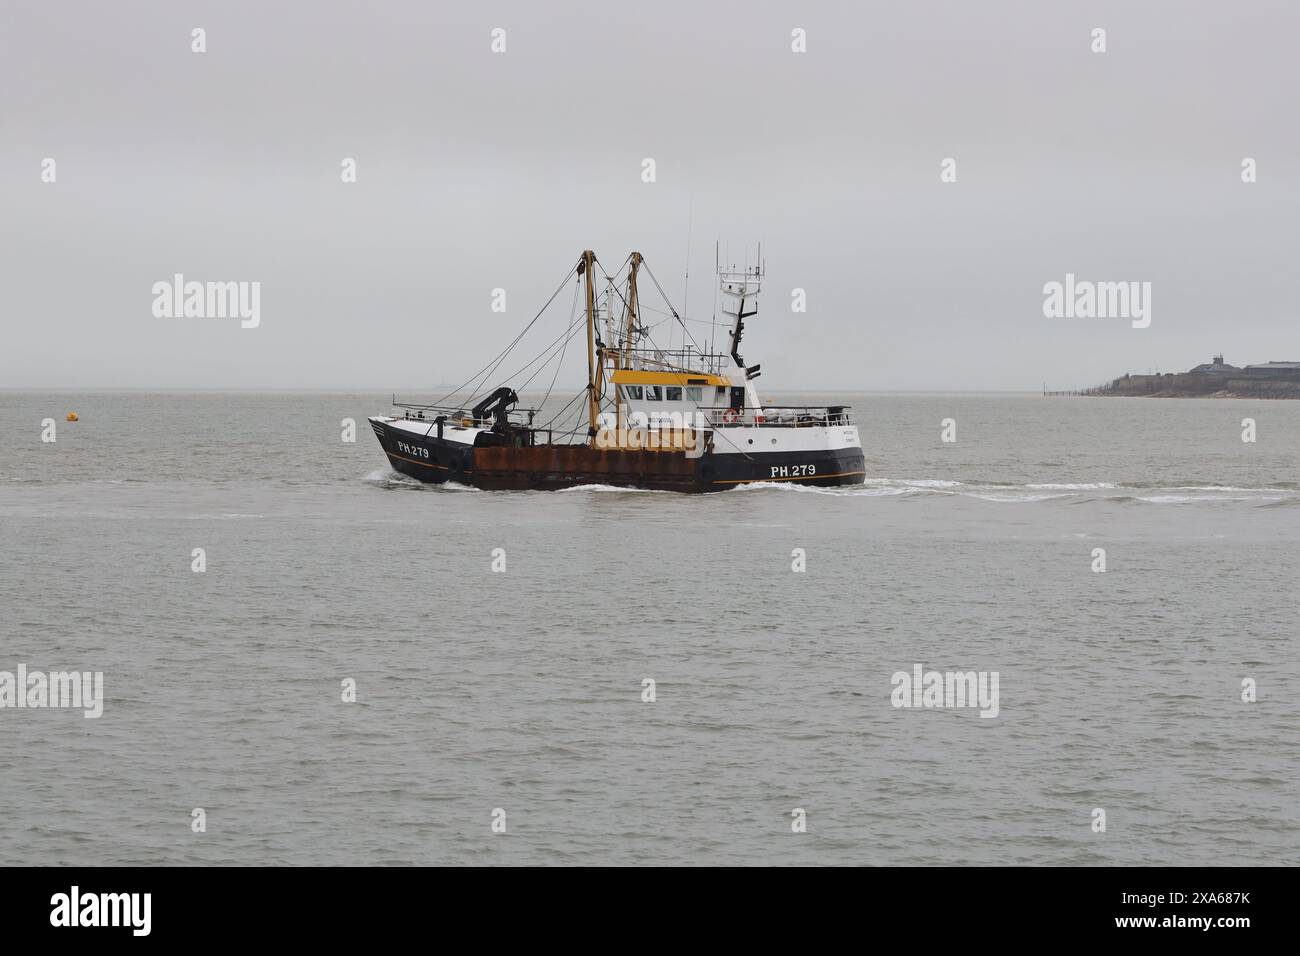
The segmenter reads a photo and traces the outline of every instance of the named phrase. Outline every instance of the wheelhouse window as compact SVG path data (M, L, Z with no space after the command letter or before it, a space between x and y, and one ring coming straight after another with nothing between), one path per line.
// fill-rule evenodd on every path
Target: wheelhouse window
M665 400L678 402L682 400L682 388L679 386L665 386Z
M661 387L657 385L647 385L645 388L645 399L648 401L661 401L662 399Z
M702 388L698 386L688 386L685 390L687 401L695 403L702 401Z
M624 385L623 388L626 400L642 400L642 387L638 385Z

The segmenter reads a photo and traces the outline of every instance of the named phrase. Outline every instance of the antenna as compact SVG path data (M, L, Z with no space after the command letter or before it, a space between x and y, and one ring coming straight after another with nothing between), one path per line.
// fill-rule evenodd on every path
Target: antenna
M715 268L714 301L709 349L710 356L714 353L716 348L716 317L718 290L716 277L720 275L719 240L715 239Z
M685 274L683 296L683 312L689 316L690 312L688 300L690 256L692 213L692 204L688 198L688 230L686 246L686 253Z

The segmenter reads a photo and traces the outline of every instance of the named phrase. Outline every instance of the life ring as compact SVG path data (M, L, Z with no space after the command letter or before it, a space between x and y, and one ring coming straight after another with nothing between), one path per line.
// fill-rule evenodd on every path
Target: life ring
M734 408L728 408L723 414L722 418L724 422L729 424L734 423L738 420L740 416L738 410Z

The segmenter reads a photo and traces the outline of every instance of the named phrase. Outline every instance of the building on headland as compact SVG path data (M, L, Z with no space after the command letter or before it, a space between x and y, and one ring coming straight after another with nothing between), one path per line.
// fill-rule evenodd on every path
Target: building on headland
M1259 365L1246 366L1244 371L1247 376L1260 377L1274 379L1300 379L1300 362L1270 362Z
M1127 374L1099 387L1068 393L1046 393L1051 394L1076 394L1106 396L1260 398L1300 399L1300 361L1274 361L1241 367L1230 365L1220 353L1211 360L1182 373Z
M1188 374L1199 374L1197 373L1220 375L1224 374L1237 373L1241 371L1238 367L1226 364L1222 355L1215 355L1212 362L1199 365L1189 371Z

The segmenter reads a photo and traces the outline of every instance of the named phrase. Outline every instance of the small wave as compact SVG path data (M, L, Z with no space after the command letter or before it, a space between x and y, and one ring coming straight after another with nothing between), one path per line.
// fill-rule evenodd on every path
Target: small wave
M1168 490L1173 491L1221 492L1259 492L1272 490L1276 489L1259 489L1220 485L1186 485L1182 486L1168 486Z
M1286 500L1279 496L1210 494L1192 495L1165 494L1163 495L1137 496L1134 500L1162 504L1170 504L1198 502L1234 502L1238 501L1273 502Z
M597 483L572 486L558 490L564 492L574 492L578 491L599 492L640 493L663 494L675 494L673 492L662 489L651 489L627 486L619 486Z
M891 484L917 488L953 488L962 487L964 483L956 480L940 479L901 479L879 478L868 478L862 483L875 485L884 484Z
M396 490L457 492L479 492L478 488L450 481L439 483L422 482L412 477L391 469L380 468L370 473L362 480L377 487Z
M1102 502L1148 502L1156 504L1231 501L1268 502L1295 498L1300 492L1274 486L1255 488L1218 484L1191 484L1125 483L1109 481L1071 482L1034 482L1019 484L988 480L961 481L949 479L901 479L877 477L866 479L866 486L876 489L899 489L920 494L957 496L997 502L1034 502L1066 498L1079 503Z
M390 469L380 469L373 471L364 477L364 481L374 484L389 485L422 484L415 479Z
M1080 491L1103 490L1115 490L1119 488L1117 484L1109 482L1086 482L1084 483L1032 483L1023 486L1028 489L1045 490Z
M1048 494L1026 495L972 492L965 496L987 501L1000 502L1027 503L1073 497L1069 494Z
M896 487L868 484L825 486L817 486L791 482L756 481L737 485L733 490L754 491L761 492L774 491L828 495L842 497L846 496L861 497L889 497L909 495L916 493L917 489L906 487Z

